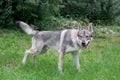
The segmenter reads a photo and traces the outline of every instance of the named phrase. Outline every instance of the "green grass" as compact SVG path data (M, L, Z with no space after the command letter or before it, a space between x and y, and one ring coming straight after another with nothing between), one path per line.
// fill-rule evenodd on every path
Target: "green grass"
M24 65L21 63L23 56L25 50L30 48L31 46L31 36L28 35L19 31L10 30L12 31L6 30L0 30L0 80L120 80L120 75L119 77L120 71L120 34L118 33L113 34L96 35L96 36L90 46L86 50L82 51L81 52L79 55L81 67L81 71L79 72L76 71L71 54L69 54L65 55L63 67L63 74L60 74L58 71L57 67L58 53L51 50L47 51L47 54L44 54L39 56L35 59L35 63L33 64L31 57L31 55L28 57L26 65Z

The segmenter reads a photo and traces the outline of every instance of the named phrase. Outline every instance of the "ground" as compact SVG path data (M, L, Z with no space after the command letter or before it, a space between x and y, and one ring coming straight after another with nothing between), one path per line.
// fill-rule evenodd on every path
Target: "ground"
M71 54L69 54L65 55L65 57L63 67L63 74L60 74L58 71L57 67L58 57L58 53L48 49L47 54L40 55L36 58L34 64L32 61L31 56L29 56L26 64L24 65L20 62L22 62L23 55L25 50L30 48L31 44L31 37L33 36L28 35L23 32L15 30L8 30L4 29L0 30L0 75L0 80L120 80L120 75L119 77L120 71L120 31L119 33L120 29L118 31L118 27L114 28L110 28L114 31L115 29L115 33L106 33L101 31L100 33L96 32L93 34L94 38L92 42L89 47L85 50L82 50L81 53L79 53L80 62L81 66L81 71L79 72L76 71L75 67ZM98 29L99 28L95 29L98 30Z

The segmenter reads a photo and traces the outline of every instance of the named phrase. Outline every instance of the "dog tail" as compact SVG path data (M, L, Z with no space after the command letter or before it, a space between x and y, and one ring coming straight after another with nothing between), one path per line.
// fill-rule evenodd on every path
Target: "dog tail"
M36 34L37 31L33 30L28 24L22 21L16 21L16 25L17 23L27 34L32 35Z

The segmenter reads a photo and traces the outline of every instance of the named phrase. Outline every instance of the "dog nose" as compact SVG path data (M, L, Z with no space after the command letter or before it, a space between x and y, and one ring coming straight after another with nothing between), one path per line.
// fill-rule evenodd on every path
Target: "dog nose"
M85 43L85 40L83 38L82 43Z
M82 42L82 45L85 45L85 42Z

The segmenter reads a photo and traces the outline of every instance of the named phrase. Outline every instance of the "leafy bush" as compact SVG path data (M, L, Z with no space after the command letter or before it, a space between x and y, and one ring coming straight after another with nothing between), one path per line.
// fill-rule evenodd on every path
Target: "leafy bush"
M56 0L51 0L54 2L52 3L51 1L47 0L34 0L36 1L32 0L31 1L29 0L14 0L16 1L12 0L1 0L0 3L1 8L0 9L0 24L3 26L0 26L0 27L5 28L11 28L10 26L14 26L15 25L15 21L17 20L21 20L24 21L28 23L35 24L37 27L38 25L40 29L44 29L46 26L43 25L49 25L46 23L49 23L49 20L51 24L52 19L51 21L51 16L55 15L54 16L60 15L57 13L59 13L59 9L57 5L59 2L57 1L56 3ZM48 22L46 22L47 20ZM13 28L15 27L11 27Z
M64 24L59 22L65 21L64 20L63 18L65 18L70 19L68 20L74 19L78 21L80 20L84 22L85 23L93 22L95 24L112 24L119 23L120 19L118 16L120 16L120 8L119 4L120 4L119 0L1 0L0 3L0 22L1 26L0 27L5 28L16 28L15 23L16 20L21 20L28 23L29 24L33 24L39 27L40 30L54 28L54 29L60 25ZM57 19L61 19L62 16L62 21Z
M63 15L65 17L79 18L83 19L87 18L89 21L90 22L94 22L96 24L104 23L105 24L109 24L107 23L111 24L114 20L115 22L116 16L117 18L120 12L120 11L119 7L120 8L119 4L120 4L119 0L66 0L64 1L63 2L64 7L62 8L61 9L61 15Z

